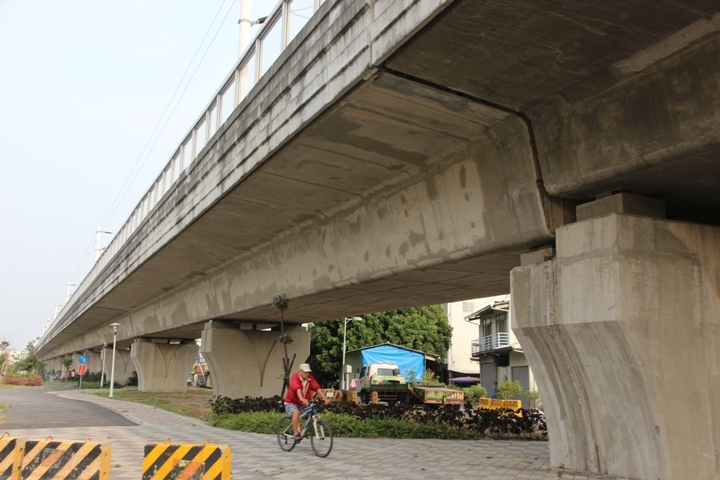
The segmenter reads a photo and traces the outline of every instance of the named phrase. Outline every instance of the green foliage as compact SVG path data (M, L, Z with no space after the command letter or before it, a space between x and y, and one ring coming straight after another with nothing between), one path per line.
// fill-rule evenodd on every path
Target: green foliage
M462 390L467 396L470 400L473 405L476 406L481 398L486 397L487 393L487 389L485 387L476 384L469 387L463 388Z
M497 398L507 400L515 399L516 397L521 395L523 391L523 388L519 381L510 382L509 380L504 380L501 385L497 388L496 393Z
M138 386L139 380L136 371L133 371L131 376L128 378L127 385L130 386Z
M540 399L540 395L538 391L533 390L529 390L524 393L524 398L528 401L530 408L534 409L538 408L539 403Z
M544 418L540 412L522 411L522 416L518 417L508 410L476 410L468 403L463 411L452 405L433 406L427 405L401 405L357 404L348 402L317 406L322 418L332 426L334 434L339 437L372 438L378 437L399 438L472 439L487 437L499 438L546 439L547 433ZM271 398L256 398L232 399L225 397L214 397L212 403L213 415L210 424L224 428L262 433L274 434L278 421L285 414L280 411L281 400L278 396Z
M64 357L62 361L62 365L67 369L73 364L73 361L71 357Z
M446 387L446 385L438 380L435 373L431 370L427 369L423 374L423 379L419 382L415 382L415 385L423 386L436 387Z
M38 359L35 353L35 348L32 342L29 342L26 348L22 353L19 359L14 362L13 369L16 372L22 372L37 373L42 377L44 374L46 368L46 364Z
M444 310L440 305L398 310L365 315L362 322L347 322L347 351L384 343L391 343L440 356L440 363L444 362L446 353L450 345L452 330ZM311 337L311 356L310 363L313 369L313 375L323 384L327 384L337 379L341 368L344 319L338 319L310 324L309 329Z
M268 398L262 397L251 397L247 396L240 399L234 399L222 396L215 396L210 402L213 414L219 416L236 414L248 412L283 412L284 410L282 399L278 396Z
M7 385L32 386L39 386L43 385L42 376L35 374L21 374L7 373L3 378L4 383Z
M82 385L82 389L100 389L101 387L99 381L87 381L83 380ZM123 385L122 385L116 381L113 386L113 390L123 388ZM106 378L103 389L109 389L109 382Z
M285 293L278 296L274 296L271 305L276 309L282 312L289 308L289 301Z
M210 425L217 427L234 430L257 433L274 434L276 433L277 426L280 420L285 415L277 412L246 412L239 414L227 414L210 417Z
M286 345L292 344L294 340L290 334L291 333L286 332L280 336L278 340L281 344Z

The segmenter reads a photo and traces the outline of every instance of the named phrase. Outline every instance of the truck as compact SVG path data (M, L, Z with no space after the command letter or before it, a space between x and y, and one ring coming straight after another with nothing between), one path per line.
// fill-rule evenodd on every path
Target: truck
M399 367L391 363L373 363L361 367L356 387L357 394L361 403L375 403L379 402L396 403L419 403L435 405L449 404L461 405L465 399L462 391L436 386L423 386L408 384L405 377L401 375Z
M381 401L391 403L405 403L408 399L408 386L405 377L400 374L400 370L397 365L389 363L372 363L361 367L359 373L359 378L357 381L356 389L360 403L367 403Z

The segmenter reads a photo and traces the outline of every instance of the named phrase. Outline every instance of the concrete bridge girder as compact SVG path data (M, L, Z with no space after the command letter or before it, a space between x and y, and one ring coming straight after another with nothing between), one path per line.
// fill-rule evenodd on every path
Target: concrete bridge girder
M720 421L714 403L717 290L707 289L716 271L717 238L712 228L680 223L671 219L720 224L720 167L718 161L718 5L714 2L607 0L600 9L585 2L371 1L330 0L224 125L88 291L52 331L57 336L40 346L43 355L77 351L113 340L106 324L118 320L121 347L139 336L197 338L207 321L275 326L279 315L268 306L273 295L290 295L289 324L508 292L508 273L529 248L557 241L558 260L515 270L512 277L515 323L546 400L553 464L644 479L716 477L720 448L711 433ZM629 190L663 198L670 220L647 219L624 212L574 222L574 204ZM697 349L692 361L704 366L695 377L666 359L680 356L669 343L669 313L688 307L696 337L681 333L683 351ZM677 380L686 392L698 392L708 426L672 412L669 392ZM227 372L222 354L243 360L254 345L243 329L231 334L244 353L217 346L216 369ZM700 310L686 305L671 282L674 267L689 281ZM649 318L658 318L663 331L653 331ZM208 342L214 342L219 329L207 328Z

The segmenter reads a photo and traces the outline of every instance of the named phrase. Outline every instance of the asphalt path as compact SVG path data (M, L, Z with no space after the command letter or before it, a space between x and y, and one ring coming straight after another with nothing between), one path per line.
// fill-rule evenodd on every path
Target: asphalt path
M0 432L4 430L59 427L129 426L137 425L123 416L95 403L72 399L62 398L54 394L58 389L43 387L23 387L19 388L5 389L0 390L0 403L9 406L0 411Z

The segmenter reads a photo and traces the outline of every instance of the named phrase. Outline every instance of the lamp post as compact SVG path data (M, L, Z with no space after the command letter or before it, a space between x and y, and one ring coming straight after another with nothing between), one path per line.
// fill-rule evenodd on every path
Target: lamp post
M101 388L103 388L104 384L105 367L106 351L107 343L104 343L102 351L102 362L101 383Z
M120 325L119 323L114 323L110 325L113 329L113 348L111 368L111 380L110 384L109 397L112 398L113 396L114 379L115 359L116 346L117 330Z
M345 366L346 344L346 338L347 326L348 322L353 321L362 321L363 319L359 317L348 317L344 319L344 332L343 339L342 362L342 373L341 390L346 390L346 380L347 374L345 371Z

